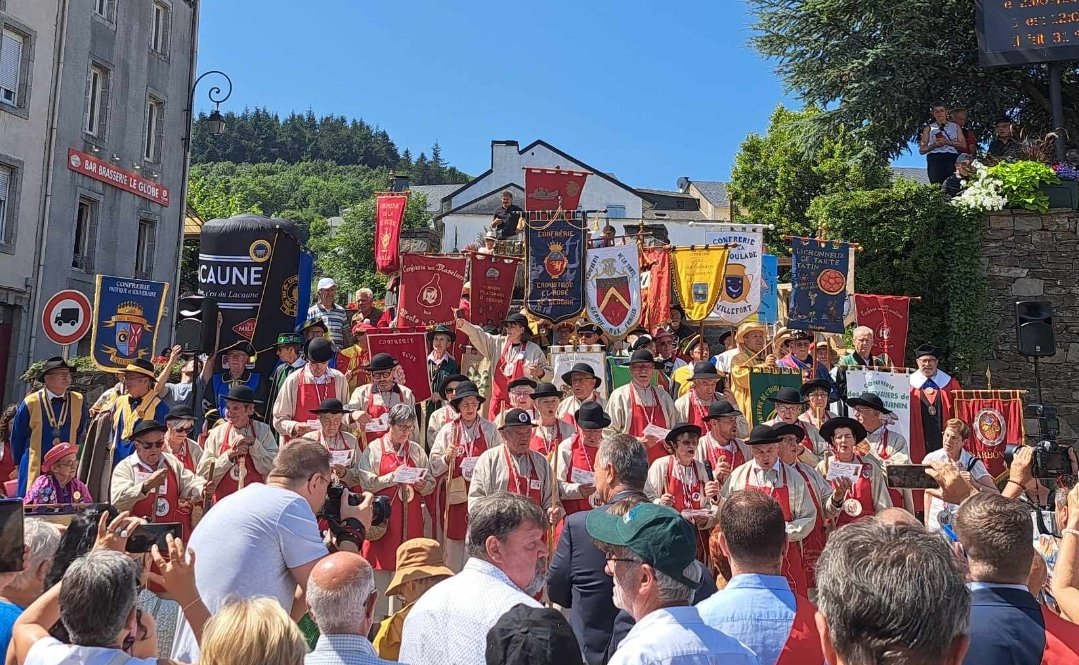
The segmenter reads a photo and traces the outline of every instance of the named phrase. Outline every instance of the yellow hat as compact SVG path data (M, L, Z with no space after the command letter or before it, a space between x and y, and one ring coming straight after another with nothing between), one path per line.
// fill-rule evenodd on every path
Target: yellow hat
M445 566L442 548L438 541L425 538L416 538L403 542L396 551L396 568L394 576L385 592L387 596L396 595L404 582L438 576L450 576L454 574L452 570Z
M765 324L757 322L745 322L740 325L735 335L736 344L742 345L744 338L749 332L756 331L767 333L767 328Z

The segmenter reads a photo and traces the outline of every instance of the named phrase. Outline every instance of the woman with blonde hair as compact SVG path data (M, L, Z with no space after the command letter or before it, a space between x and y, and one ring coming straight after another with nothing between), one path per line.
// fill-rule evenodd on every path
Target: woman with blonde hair
M228 603L205 624L202 635L200 665L246 665L256 663L260 665L302 665L307 651L306 643L300 630L276 600L264 596Z

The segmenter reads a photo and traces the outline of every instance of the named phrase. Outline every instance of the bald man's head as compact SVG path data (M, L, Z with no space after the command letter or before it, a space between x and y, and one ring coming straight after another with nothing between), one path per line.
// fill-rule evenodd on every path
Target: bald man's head
M922 526L915 516L903 508L893 507L889 507L880 512L876 518L881 524L896 526L903 524L908 525Z
M366 636L370 630L377 593L375 588L373 570L370 564L359 554L348 552L336 552L325 557L316 564L309 575L307 591L307 601L312 614L322 634L356 634Z

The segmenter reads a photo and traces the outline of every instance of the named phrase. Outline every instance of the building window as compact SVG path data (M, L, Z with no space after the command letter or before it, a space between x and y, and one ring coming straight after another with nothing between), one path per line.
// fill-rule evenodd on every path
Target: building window
M153 265L155 246L156 223L152 220L140 219L138 229L135 263L135 278L149 278L153 270Z
M150 47L153 51L162 55L167 55L169 47L170 13L169 6L161 2L154 2L152 6L152 14L151 37Z
M0 102L12 106L19 107L24 105L20 93L21 76L29 40L23 35L5 27L0 34Z
M10 212L12 208L11 203L14 197L13 192L13 187L15 179L15 174L14 169L6 165L0 164L0 244L9 244Z
M624 205L608 205L606 208L607 217L621 219L626 217L626 209Z
M93 0L93 13L98 16L107 20L110 20L110 11L111 0Z
M104 138L107 124L108 90L109 84L109 73L107 69L97 64L91 64L87 88L86 101L85 132L99 138Z
M97 201L86 198L80 198L78 202L75 221L72 267L87 272L93 272L93 256L96 244Z
M144 158L148 161L156 163L161 161L161 147L163 136L164 102L152 96L147 100L144 146Z

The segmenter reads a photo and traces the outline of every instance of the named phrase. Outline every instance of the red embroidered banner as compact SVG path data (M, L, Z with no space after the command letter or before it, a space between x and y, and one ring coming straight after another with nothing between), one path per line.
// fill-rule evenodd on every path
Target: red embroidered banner
M995 477L1005 472L1007 467L1004 457L1005 446L1023 444L1024 433L1022 392L1010 390L962 390L953 392L954 415L969 426L972 433L965 445L966 449L975 457L983 461L989 473Z
M398 310L398 325L425 327L443 324L453 326L455 318L453 313L459 304L464 283L467 259L463 257L429 256L407 253L402 255Z
M376 198L375 262L378 271L383 274L391 274L397 271L400 266L399 243L400 233L407 201L407 194L378 194Z
M500 257L482 254L472 254L470 268L471 282L471 296L468 311L468 320L478 326L499 326L508 313L511 302L520 259Z
M525 168L526 211L556 210L560 208L568 211L577 209L584 186L589 173L585 172L564 171L559 169L547 169Z
M862 294L854 294L857 325L870 327L874 332L874 345L871 352L873 356L884 356L891 366L905 367L905 353L908 328L908 318L910 298L906 296L893 296Z
M398 381L412 390L417 404L431 397L432 393L427 366L427 350L426 333L422 330L414 330L406 329L378 329L367 332L370 357L382 352L388 353L399 361L403 381L399 376Z
M644 248L643 252L646 270L642 267L641 276L642 296L644 304L643 315L641 321L642 325L651 331L656 327L667 322L670 317L671 291L670 272L670 252L668 248Z

